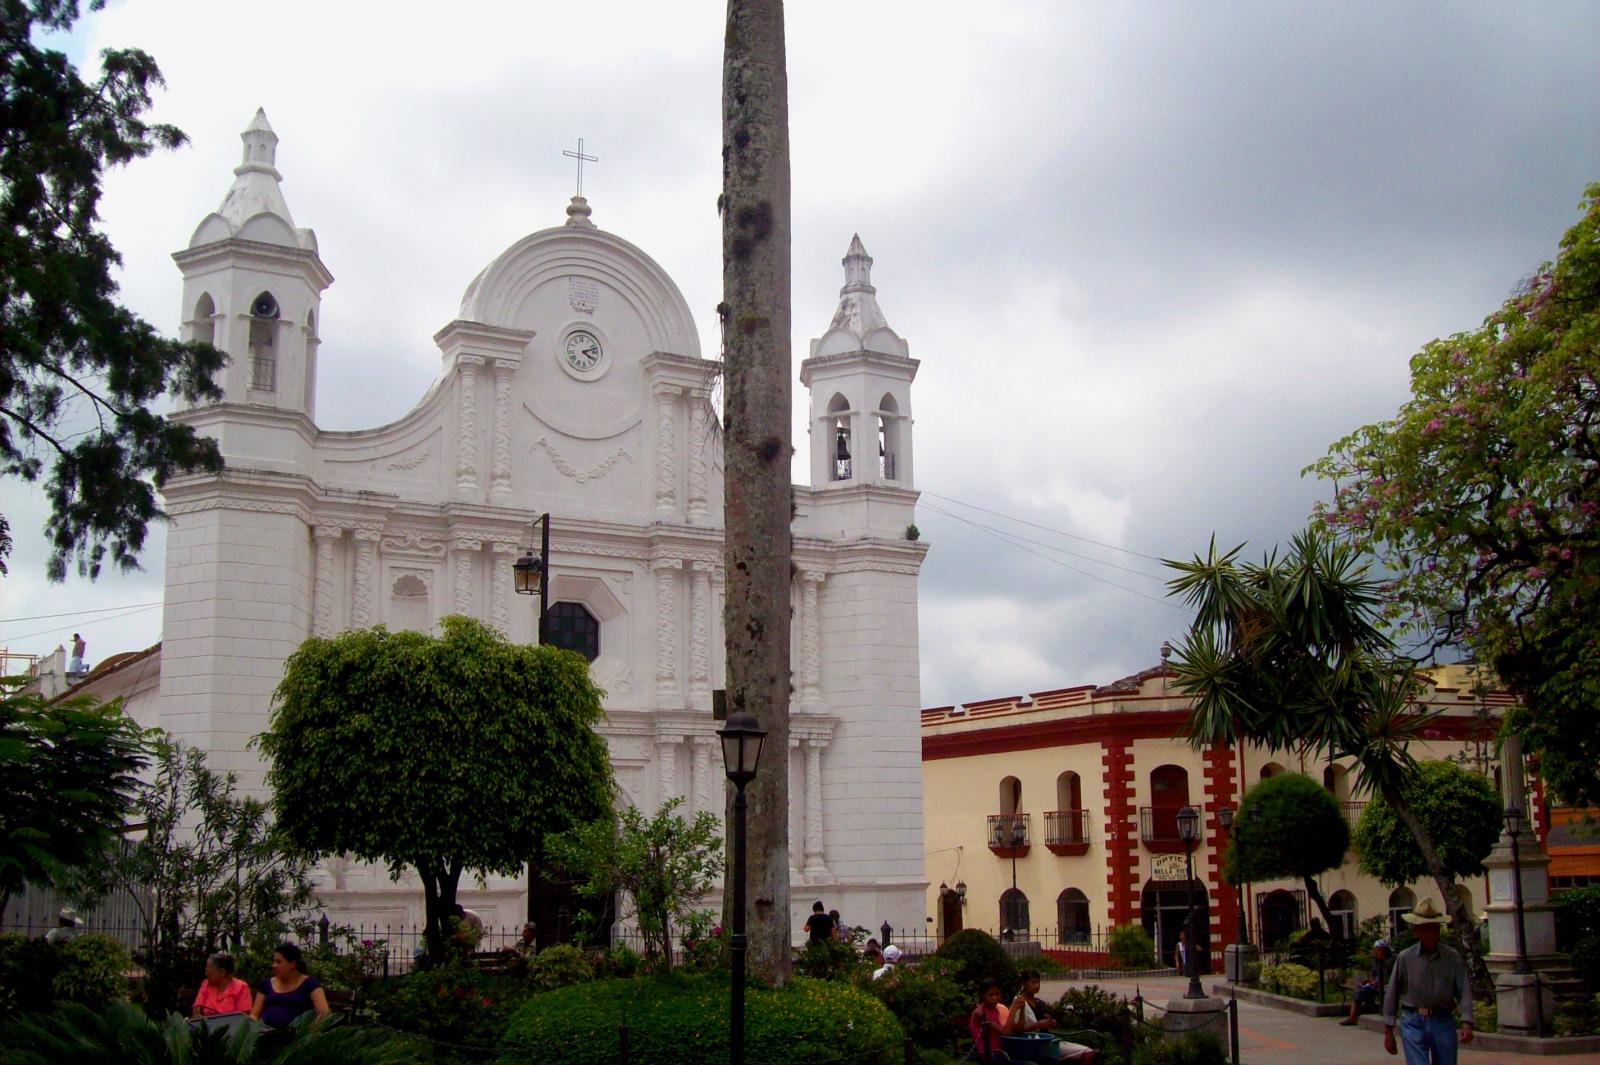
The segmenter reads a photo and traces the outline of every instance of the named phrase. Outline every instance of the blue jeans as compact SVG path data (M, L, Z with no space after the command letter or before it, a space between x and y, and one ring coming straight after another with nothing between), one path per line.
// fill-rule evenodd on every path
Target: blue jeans
M1400 1034L1407 1065L1457 1065L1457 1031L1454 1018L1447 1016L1425 1018L1414 1012L1403 1012L1400 1018Z

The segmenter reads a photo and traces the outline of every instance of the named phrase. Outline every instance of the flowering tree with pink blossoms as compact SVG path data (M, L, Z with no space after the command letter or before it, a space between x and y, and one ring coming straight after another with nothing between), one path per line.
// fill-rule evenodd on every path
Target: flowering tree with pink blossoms
M1600 456L1600 183L1587 188L1580 221L1563 236L1557 261L1540 266L1479 329L1430 342L1411 359L1412 395L1393 419L1362 428L1334 444L1327 456L1307 469L1334 483L1333 500L1319 508L1317 520L1350 545L1374 554L1392 575L1384 588L1393 620L1422 639L1424 654L1443 648L1464 648L1492 668L1526 703L1509 722L1537 757L1546 784L1569 803L1600 802Z

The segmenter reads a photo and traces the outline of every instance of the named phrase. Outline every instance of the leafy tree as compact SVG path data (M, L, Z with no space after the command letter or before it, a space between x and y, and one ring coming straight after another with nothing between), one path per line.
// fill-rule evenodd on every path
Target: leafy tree
M165 1008L179 987L198 978L199 964L225 931L238 947L248 931L281 937L284 916L304 909L312 900L307 861L294 853L272 823L262 801L235 795L236 775L215 773L207 766L205 752L158 735L150 746L156 772L138 786L129 817L144 824L141 836L115 840L99 860L86 864L68 883L69 892L85 905L116 891L130 896L137 910L147 957L147 1001Z
M374 628L306 640L288 661L261 747L268 757L274 815L287 836L312 858L350 853L361 860L386 862L393 876L414 867L423 882L430 955L441 954L443 922L454 904L461 873L516 875L530 858L543 853L546 838L610 811L611 779L607 745L595 730L604 713L583 657L554 647L513 644L481 621L453 614L441 620L442 637Z
M1454 882L1427 829L1408 802L1406 789L1418 770L1408 747L1433 717L1414 702L1419 683L1410 662L1395 660L1392 642L1380 626L1380 590L1357 551L1314 526L1295 535L1284 558L1269 553L1259 565L1237 561L1242 545L1219 555L1214 539L1206 557L1166 563L1181 574L1169 582L1169 594L1181 597L1196 610L1195 622L1172 656L1177 688L1194 697L1185 729L1194 746L1258 744L1270 750L1356 761L1358 789L1380 795L1406 826L1472 960L1477 981L1487 985L1475 923L1451 889Z
M49 465L49 576L59 581L74 557L81 573L96 577L108 549L119 568L135 568L148 523L161 515L154 490L175 473L222 468L217 443L151 411L164 392L193 402L223 398L212 379L226 357L208 344L168 340L116 302L111 270L122 260L96 224L102 170L184 143L179 129L140 120L162 78L153 58L139 50L106 50L101 57L101 75L92 83L84 82L62 53L39 46L36 35L69 29L79 16L79 0L0 0L0 474L36 481Z
M0 805L0 919L11 897L29 884L50 885L62 882L71 869L97 859L122 825L137 784L134 774L144 765L141 734L135 723L121 713L119 700L99 705L89 696L52 703L35 694L18 693L17 677L0 681L0 794L6 798Z
M722 193L717 204L722 217L724 296L718 310L723 322L725 401L724 555L727 580L724 614L729 712L752 714L767 733L766 749L782 755L788 750L790 691L790 594L792 550L790 284L790 172L783 0L728 0L725 30L723 77ZM754 972L773 984L783 984L791 967L788 773L780 770L759 773L748 787L748 880L751 896L763 903L749 908L749 957ZM725 895L725 922L731 928L732 891Z
M1586 190L1581 218L1563 237L1556 262L1543 264L1478 329L1431 341L1411 359L1411 396L1392 419L1363 427L1338 442L1310 470L1334 483L1333 501L1319 509L1318 521L1358 549L1372 552L1393 576L1387 590L1392 614L1433 648L1465 645L1521 695L1526 707L1508 714L1508 725L1521 733L1551 788L1570 803L1600 803L1600 730L1594 727L1593 708L1600 703L1600 312L1600 183Z
M619 890L631 897L648 958L661 958L666 969L672 968L673 921L682 925L698 901L715 885L723 870L719 819L703 810L690 822L676 812L684 800L672 797L649 820L636 806L627 806L618 817L604 817L550 838L546 849L551 862L581 880L580 895L607 903Z
M1349 827L1338 802L1328 790L1300 773L1284 773L1262 781L1245 793L1233 824L1224 863L1224 877L1233 884L1291 877L1303 879L1308 896L1315 902L1329 928L1335 927L1333 916L1314 878L1321 873L1341 866L1350 841Z
M1470 878L1484 874L1483 863L1498 839L1502 826L1502 812L1498 796L1488 780L1447 761L1420 762L1416 774L1403 791L1409 808L1424 825L1448 874L1454 878ZM1431 874L1415 845L1409 829L1382 795L1367 804L1357 826L1356 839L1361 871L1392 887L1411 883Z

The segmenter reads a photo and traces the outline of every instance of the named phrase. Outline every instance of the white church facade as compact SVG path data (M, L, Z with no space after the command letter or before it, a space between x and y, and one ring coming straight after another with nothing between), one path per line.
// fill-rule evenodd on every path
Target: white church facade
M513 593L513 568L540 513L552 514L549 570L552 638L587 654L607 700L604 730L623 799L650 811L675 795L691 810L723 811L723 775L711 694L723 684L721 431L712 398L721 363L703 356L692 317L676 285L646 253L592 223L586 200L574 197L564 224L520 238L468 284L458 315L435 334L441 373L409 413L391 424L352 433L319 430L315 414L321 297L332 282L311 229L297 228L281 191L274 134L261 112L243 133L244 157L225 200L174 257L182 277L183 334L227 351L223 400L178 415L221 443L225 471L169 481L164 494L169 518L159 685L140 716L206 751L259 795L264 770L249 741L264 728L285 660L306 637L377 624L426 631L449 612L484 618L512 640L534 641L537 609ZM864 247L850 243L839 309L799 371L810 396L810 483L795 486L791 775L794 930L816 897L858 924L921 927L924 909L917 579L926 546L913 539L912 386L918 364L880 312ZM410 877L393 884L383 870L330 861L318 893L331 918L368 924L419 920L422 893ZM527 906L524 881L492 878L484 888L463 884L464 900L492 923L518 923Z

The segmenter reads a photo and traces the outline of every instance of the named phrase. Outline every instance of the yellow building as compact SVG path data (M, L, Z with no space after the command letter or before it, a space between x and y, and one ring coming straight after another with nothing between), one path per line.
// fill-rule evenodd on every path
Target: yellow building
M923 710L922 718L928 923L940 940L963 927L979 927L1011 939L1026 937L1047 948L1098 945L1097 932L1131 923L1144 924L1169 960L1194 890L1202 951L1238 940L1240 895L1219 876L1226 834L1218 811L1235 808L1251 782L1285 771L1305 772L1333 791L1353 825L1363 807L1348 761L1302 763L1252 747L1197 750L1180 737L1190 701L1171 687L1176 675L1163 665L1104 686L1083 686ZM1413 752L1420 760L1458 758L1495 779L1498 773L1491 741L1509 695L1474 692L1469 669L1450 667L1435 670L1423 701L1443 712ZM1359 873L1352 853L1342 867L1317 878L1337 921L1349 928L1374 915L1393 915L1436 891L1430 882L1392 890ZM1316 915L1300 881L1249 884L1244 915L1254 943L1272 945ZM1201 814L1190 879L1177 813L1192 804ZM1486 900L1484 880L1461 884L1473 912L1481 913ZM1548 822L1538 801L1535 810L1541 840Z

